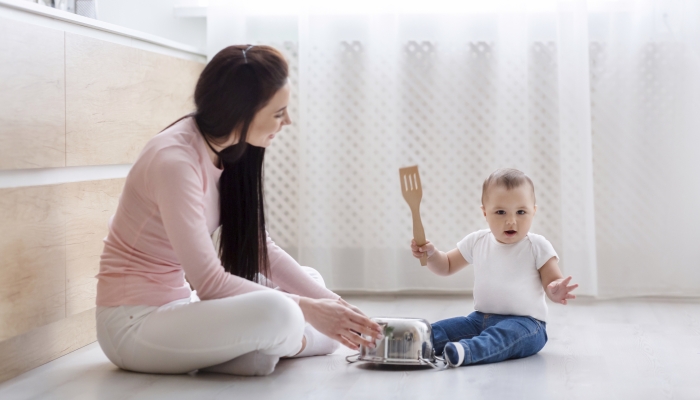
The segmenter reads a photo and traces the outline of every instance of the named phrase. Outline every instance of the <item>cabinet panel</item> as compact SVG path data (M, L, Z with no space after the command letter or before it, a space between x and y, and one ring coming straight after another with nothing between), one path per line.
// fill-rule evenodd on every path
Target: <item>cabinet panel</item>
M175 120L194 110L193 95L196 82L203 67L200 63L145 51L74 34L66 33L67 166L118 164L133 163L147 141Z
M64 58L64 32L11 20L0 18L0 122L0 169L21 169L65 166L65 81Z

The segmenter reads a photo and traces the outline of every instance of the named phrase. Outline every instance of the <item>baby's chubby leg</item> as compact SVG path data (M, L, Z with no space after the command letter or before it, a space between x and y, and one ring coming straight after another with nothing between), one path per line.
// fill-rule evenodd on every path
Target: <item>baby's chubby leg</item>
M517 316L509 316L486 314L484 318L485 329L477 336L447 345L444 351L451 364L455 366L473 364L481 364L498 362L510 359L527 357L535 354L541 350L547 341L546 324L531 317Z
M432 324L432 339L436 354L441 355L446 344L450 342L458 342L464 339L469 339L479 335L483 328L483 314L479 312L474 312L467 316L461 316L442 320Z

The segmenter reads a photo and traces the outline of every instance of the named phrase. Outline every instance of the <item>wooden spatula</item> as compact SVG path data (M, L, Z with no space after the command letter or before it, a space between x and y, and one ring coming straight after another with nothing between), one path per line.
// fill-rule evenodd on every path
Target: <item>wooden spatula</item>
M399 169L401 184L402 194L405 200L408 204L411 210L413 222L413 234L416 245L421 246L426 243L425 234L420 215L420 203L422 196L422 189L418 166L412 166ZM420 259L421 266L427 266L427 255L423 255Z

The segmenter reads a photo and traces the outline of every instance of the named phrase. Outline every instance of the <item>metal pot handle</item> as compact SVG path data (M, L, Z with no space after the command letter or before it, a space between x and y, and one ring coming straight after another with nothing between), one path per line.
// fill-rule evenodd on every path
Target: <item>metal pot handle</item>
M443 358L440 358L436 356L435 357L436 360L442 362L442 366L441 366L436 363L424 358L420 358L419 361L420 359L421 364L426 365L426 364L437 370L442 370L446 369L448 365L447 364Z
M442 362L442 367L436 363L424 358L420 358L419 361L422 365L428 365L437 370L442 370L447 368L447 363L442 358L435 356L436 361ZM346 361L351 364L359 361L360 353L349 355L345 357Z

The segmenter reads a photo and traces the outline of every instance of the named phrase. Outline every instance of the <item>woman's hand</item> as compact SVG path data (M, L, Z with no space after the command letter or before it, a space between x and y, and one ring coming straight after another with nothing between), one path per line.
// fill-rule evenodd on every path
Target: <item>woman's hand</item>
M353 311L364 316L366 316L360 309L353 305L352 305L341 298L339 298L338 301L339 302L345 306L349 308Z
M301 297L299 303L301 309L307 322L320 332L338 341L350 349L358 350L360 344L374 349L374 342L383 338L380 326L363 314L355 307L350 305L342 299L335 300L325 299L314 299ZM360 334L371 336L374 340L363 339Z

